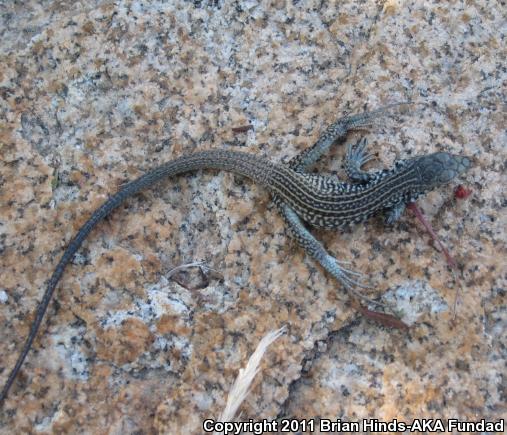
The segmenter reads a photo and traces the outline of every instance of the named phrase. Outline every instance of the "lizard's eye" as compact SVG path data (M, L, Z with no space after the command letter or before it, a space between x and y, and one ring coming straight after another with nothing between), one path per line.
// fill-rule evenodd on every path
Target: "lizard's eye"
M437 168L433 166L429 167L429 166L424 168L421 172L421 176L424 182L427 183L438 181L437 178L439 179L440 171L441 168Z

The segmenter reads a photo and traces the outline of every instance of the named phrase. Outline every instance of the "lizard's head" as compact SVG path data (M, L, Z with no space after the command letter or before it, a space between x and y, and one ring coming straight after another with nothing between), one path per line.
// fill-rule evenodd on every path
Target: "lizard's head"
M441 185L446 184L462 173L469 169L472 165L471 159L467 157L443 152L439 152L431 154L417 157L410 159L412 168L416 172L418 179L417 194L425 193Z

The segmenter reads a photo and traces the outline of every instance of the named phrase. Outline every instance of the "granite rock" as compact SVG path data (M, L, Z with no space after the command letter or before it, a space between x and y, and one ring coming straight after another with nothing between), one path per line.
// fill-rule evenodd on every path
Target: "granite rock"
M348 140L368 134L369 148L377 158L369 167L389 166L396 158L442 150L471 156L475 166L459 181L473 192L467 200L456 200L451 185L425 196L418 203L460 265L455 275L409 211L391 228L376 219L343 233L315 231L330 251L371 277L375 287L366 294L399 305L411 330L407 332L376 325L355 312L343 290L288 238L282 221L263 190L228 173L204 172L166 181L126 202L92 233L64 275L37 340L0 414L0 433L202 433L202 420L219 416L235 376L265 333L286 324L287 334L272 345L241 411L244 419L304 418L405 420L420 418L496 419L506 415L506 196L506 28L504 0L449 1L235 2L215 1L41 1L0 3L0 253L0 384L5 380L24 341L47 280L67 243L95 208L122 185L152 167L187 152L217 147L242 150L283 162L313 143L327 125L341 115L406 100L417 103L380 120L369 132L356 132ZM176 281L167 277L173 267L200 260L218 272L202 285L185 285L202 278L194 267ZM345 147L336 146L318 169L344 175L340 164Z

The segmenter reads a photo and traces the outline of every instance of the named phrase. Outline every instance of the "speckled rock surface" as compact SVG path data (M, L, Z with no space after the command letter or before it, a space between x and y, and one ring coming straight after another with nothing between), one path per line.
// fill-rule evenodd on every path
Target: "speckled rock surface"
M377 218L344 234L316 231L330 251L372 277L376 287L366 293L400 306L411 331L388 330L357 315L344 292L289 239L266 191L229 174L206 172L166 182L131 199L92 233L59 284L46 322L0 414L0 433L200 433L203 419L219 416L237 372L266 332L286 324L287 334L272 345L241 412L244 419L305 418L405 420L421 417L496 419L506 415L506 196L506 29L504 1L342 1L339 7L318 1L292 2L116 2L83 0L0 3L0 86L0 384L4 382L24 341L45 283L69 240L93 210L122 184L154 166L186 152L214 147L235 148L284 161L314 142L325 126L341 115L409 99L421 104L384 119L368 133L370 148L378 159L371 166L390 165L396 157L443 150L472 156L476 165L460 181L474 192L466 201L454 200L453 185L431 193L418 203L458 262L463 276L457 280L410 212L390 229ZM211 279L207 287L181 285L166 276L171 267L202 259L224 277ZM340 164L344 147L337 146L319 169L344 175ZM452 310L457 288L462 289L455 319ZM252 125L248 132L233 132L233 128Z

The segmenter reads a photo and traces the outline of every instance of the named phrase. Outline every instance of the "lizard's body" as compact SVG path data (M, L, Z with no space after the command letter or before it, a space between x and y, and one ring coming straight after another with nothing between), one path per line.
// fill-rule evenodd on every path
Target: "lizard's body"
M393 169L364 173L360 166L370 158L364 155L365 141L361 142L354 148L349 146L346 163L347 174L355 184L341 182L336 177L313 174L307 171L324 154L335 141L344 139L349 130L368 126L374 117L384 112L380 110L339 119L326 130L313 147L309 148L286 164L275 164L261 157L239 152L224 150L210 150L187 155L166 163L127 184L95 211L69 244L50 278L23 348L0 394L0 404L4 400L35 338L55 288L65 269L92 229L126 199L162 180L183 173L204 169L218 169L236 173L249 178L268 189L294 237L311 257L316 260L350 292L358 295L353 286L365 287L356 279L362 275L344 268L344 264L326 252L325 248L312 236L302 222L325 228L341 228L349 224L362 222L374 214L384 211L388 213L388 222L394 222L401 214L406 204L431 189L450 180L470 166L470 159L441 152L397 162Z

